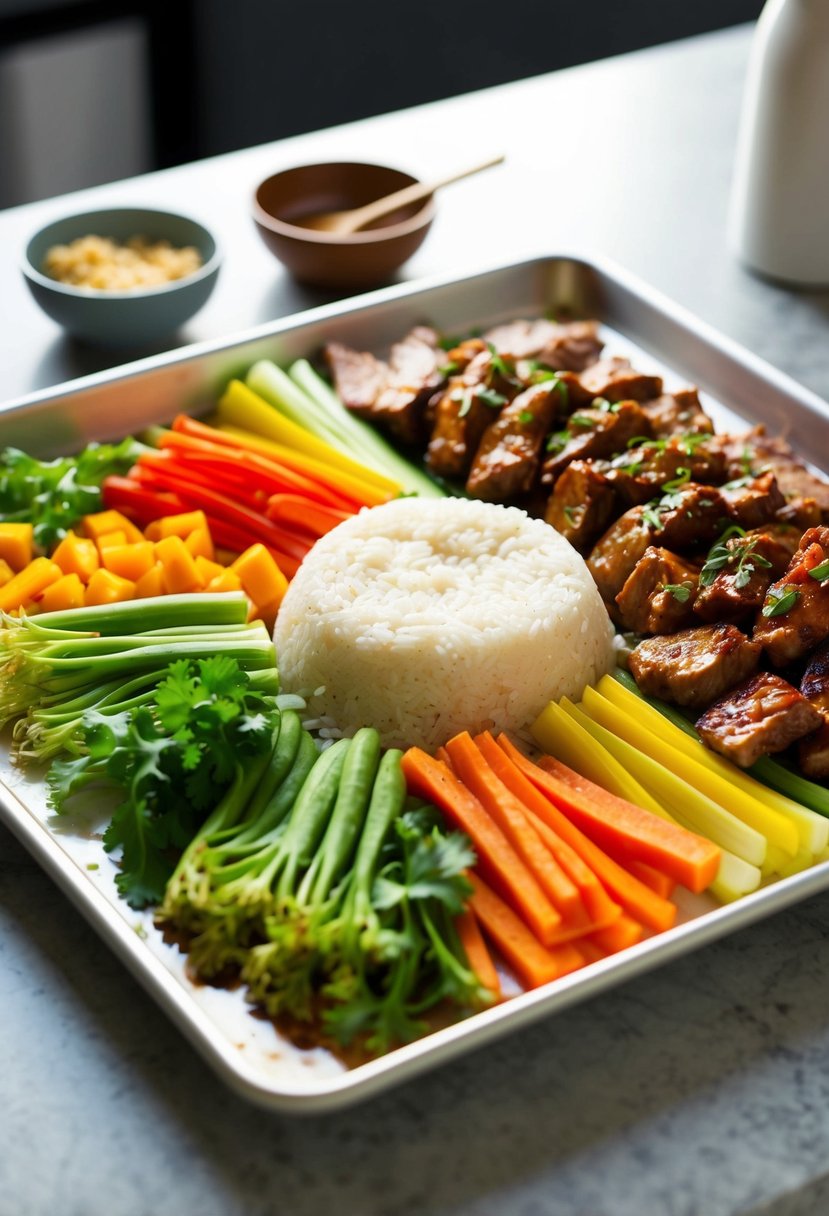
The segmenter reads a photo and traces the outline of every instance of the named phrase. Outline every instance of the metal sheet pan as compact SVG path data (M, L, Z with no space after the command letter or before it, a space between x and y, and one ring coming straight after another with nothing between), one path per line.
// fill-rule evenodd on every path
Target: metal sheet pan
M610 353L631 353L642 367L663 374L669 388L693 381L702 389L704 403L721 425L761 422L786 437L819 467L829 468L829 413L820 399L612 265L572 255L551 255L486 270L460 280L444 279L392 288L291 318L214 343L201 344L47 390L0 406L0 441L44 454L73 450L89 440L113 438L184 411L207 409L226 380L262 356L284 361L314 353L324 339L336 338L380 351L412 324L428 321L450 332L562 307L603 322ZM0 818L27 847L212 1066L241 1095L264 1106L290 1113L317 1112L345 1106L540 1018L545 1017L829 887L829 861L767 887L731 905L718 907L708 898L682 895L679 923L674 929L535 991L526 993L350 1070L320 1049L302 1050L283 1039L269 1022L252 1017L241 993L193 985L185 975L183 955L154 929L151 915L132 912L115 894L113 863L103 852L95 816L57 822L49 814L39 775L18 771L8 760L8 747L0 747Z

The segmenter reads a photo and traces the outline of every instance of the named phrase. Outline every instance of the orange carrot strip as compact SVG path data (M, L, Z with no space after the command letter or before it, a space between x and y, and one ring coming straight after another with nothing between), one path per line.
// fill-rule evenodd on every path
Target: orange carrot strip
M644 927L632 917L623 914L615 923L590 935L588 940L608 954L619 952L639 942L644 936Z
M454 770L448 753L444 747L439 747L435 752L435 758L445 765L448 769L454 773Z
M518 768L545 796L543 805L538 804L545 820L581 857L594 872L611 896L635 919L657 931L669 929L675 923L677 910L674 905L656 894L608 856L570 821L547 791L548 774L525 757L505 736L498 737L498 744Z
M529 869L502 832L478 801L446 766L418 748L410 748L402 758L402 770L410 792L427 799L439 807L450 821L469 836L475 849L479 866L491 882L496 885L544 945L551 943L561 925L561 917L553 906Z
M550 778L546 788L562 811L602 848L605 844L623 849L626 854L666 873L695 893L703 892L716 877L722 856L718 846L681 826L662 819L647 810L616 796L578 774L551 756L543 756L538 764Z
M663 898L668 899L672 896L676 886L675 882L670 876L655 868L640 861L627 858L620 854L616 854L611 850L606 850L610 856L652 890Z
M520 802L497 777L467 732L460 732L445 745L457 776L479 801L493 819L533 873L542 888L564 919L576 918L583 907L578 890L540 839Z
M549 949L540 944L521 919L477 874L469 874L474 890L470 903L475 915L506 961L528 988L535 988L580 968L585 960L577 947L569 943Z
M482 753L501 780L515 795L533 818L534 825L548 847L579 889L588 914L596 925L608 924L622 913L621 905L612 900L597 876L577 852L555 832L546 818L549 805L547 799L519 770L489 733L477 736L476 741Z
M470 967L484 988L491 992L496 1002L500 1000L502 995L500 979L474 913L468 906L463 913L456 918L455 926Z

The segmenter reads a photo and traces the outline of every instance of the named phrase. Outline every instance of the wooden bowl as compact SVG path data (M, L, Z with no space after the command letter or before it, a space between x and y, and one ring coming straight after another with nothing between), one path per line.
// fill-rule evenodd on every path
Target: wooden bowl
M402 208L367 230L345 236L304 228L299 222L302 216L359 207L413 183L418 180L403 171L377 165L358 163L325 163L296 167L276 174L261 182L254 195L253 213L257 228L266 245L298 281L315 286L340 289L362 289L387 283L397 269L413 255L424 239L436 213L433 198Z

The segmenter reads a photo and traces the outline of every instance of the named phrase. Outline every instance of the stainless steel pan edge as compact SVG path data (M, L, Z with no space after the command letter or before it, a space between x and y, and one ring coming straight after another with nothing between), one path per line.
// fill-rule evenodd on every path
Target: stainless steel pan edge
M564 253L488 268L460 280L447 276L393 288L269 324L219 342L201 344L24 397L0 408L0 442L61 449L91 438L114 436L206 401L220 380L259 357L290 358L310 353L326 333L357 340L370 328L374 345L382 347L412 321L431 320L448 328L517 315L524 309L565 301L586 313L594 309L603 320L749 418L780 427L783 418L793 442L807 449L816 462L829 464L829 427L814 425L827 419L827 407L820 399L609 262ZM302 1092L265 1082L215 1032L215 1027L48 831L11 790L0 785L1 816L226 1082L247 1099L286 1113L315 1113L342 1107L606 989L829 887L829 862L782 881L556 983L514 999Z

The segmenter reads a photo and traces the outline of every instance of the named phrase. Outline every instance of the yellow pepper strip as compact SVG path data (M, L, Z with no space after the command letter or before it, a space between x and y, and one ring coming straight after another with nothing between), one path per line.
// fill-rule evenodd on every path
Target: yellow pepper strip
M759 802L741 790L725 776L694 759L649 730L633 708L622 709L594 688L585 689L584 709L598 722L688 782L693 788L706 795L760 833L790 857L798 851L799 841L798 831L793 822ZM606 684L615 684L611 679Z
M605 748L598 745L591 735L556 703L550 702L533 724L531 730L540 747L586 778L619 797L645 809L670 822L676 821L629 773Z
M284 416L240 381L232 380L217 406L216 420L220 426L231 426L267 439L320 461L329 469L339 469L394 496L400 493L401 487L386 477L354 460Z
M711 799L695 790L690 784L595 721L593 717L564 698L561 702L562 707L578 721L622 763L669 811L678 821L754 866L760 867L765 859L767 844L766 838Z
M602 693L629 715L638 714L638 720L653 734L670 743L679 751L727 779L737 788L772 810L791 820L796 826L799 837L799 849L817 855L829 846L829 820L766 786L723 757L719 756L672 723L656 709L608 675L600 681L598 687Z

